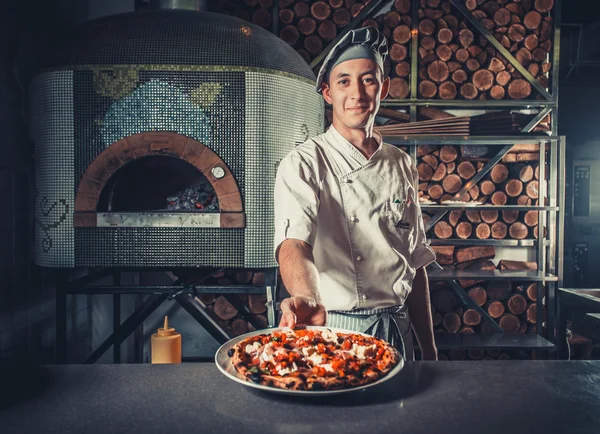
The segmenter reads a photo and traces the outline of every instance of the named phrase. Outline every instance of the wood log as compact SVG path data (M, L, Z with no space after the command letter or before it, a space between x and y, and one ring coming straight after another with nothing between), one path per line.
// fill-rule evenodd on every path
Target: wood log
M463 317L463 323L467 326L474 326L478 325L481 321L481 315L474 309L468 309L464 312Z
M534 49L531 53L531 55L534 61L541 63L543 62L547 59L548 53L547 51L540 47ZM537 71L532 75L536 76L538 72Z
M435 170L438 167L439 163L438 159L434 156L429 154L428 155L424 155L421 159L422 162L424 162L430 166L431 166L431 168Z
M505 26L509 24L511 20L511 13L508 9L504 8L500 8L494 13L493 18L494 21L496 25L501 26Z
M384 25L390 28L394 28L398 26L401 22L401 18L400 14L396 11L395 10L391 10L384 15L383 22Z
M515 57L519 63L525 67L527 67L532 60L532 54L529 50L525 48L521 48L516 52Z
M522 79L516 79L509 83L508 91L508 95L513 99L520 100L528 97L531 93L531 85L526 80Z
M462 186L462 180L458 175L454 174L450 174L445 177L442 182L443 187L446 192L453 194L459 191Z
M460 90L460 94L466 99L471 100L475 99L478 95L479 93L476 87L471 83L465 83L461 85Z
M472 11L476 9L478 5L478 2L475 0L466 0L465 2L465 6L468 10Z
M395 0L394 4L394 8L401 14L407 14L410 12L411 0Z
M496 83L501 86L505 86L509 83L512 78L511 72L507 71L501 71L496 74Z
M240 318L238 318L232 321L231 327L233 336L239 336L248 332L249 331L248 322Z
M498 269L502 270L519 271L529 270L536 271L538 266L537 262L525 261L520 261L506 260L504 259L498 262Z
M509 172L507 167L503 164L499 163L500 164L496 164L491 170L490 173L490 177L493 182L497 184L502 183L508 178Z
M517 197L522 193L523 189L523 183L518 179L510 179L505 185L505 190L507 195L511 197Z
M469 191L469 196L470 196L472 200L477 200L479 197L479 187L476 185L474 185Z
M434 228L434 232L437 237L441 239L446 239L451 237L453 233L453 228L447 222L443 221L440 221L435 224Z
M431 81L425 79L420 82L419 87L419 91L420 95L424 98L429 99L433 98L437 93L437 88L436 84Z
M431 36L425 36L421 38L420 43L421 47L425 49L428 53L434 50L436 46L436 40Z
M493 57L490 61L490 63L487 69L493 73L497 73L501 71L505 70L505 66L503 62L498 59L497 57Z
M420 182L421 181L429 181L431 178L433 174L433 170L430 165L429 165L425 163L421 163L417 165L417 170Z
M491 231L490 226L486 223L479 223L476 228L476 237L479 239L487 239L491 236Z
M449 222L451 226L455 227L457 224L463 213L461 210L454 210L449 213L448 222Z
M473 43L474 39L474 35L472 31L466 28L461 30L458 34L458 37L461 44L464 48L467 48Z
M511 287L510 282L506 281L498 281L494 280L488 282L487 291L487 295L490 300L498 301L502 301L508 299L512 291Z
M436 261L441 265L452 265L454 258L454 252L455 246L431 246L436 255Z
M434 22L430 19L425 19L421 20L418 27L419 27L419 33L422 35L430 36L434 34L436 29L436 26Z
M517 200L517 204L523 206L527 206L531 205L532 201L532 199L526 195L521 195Z
M456 258L455 263L460 264L466 262L473 261L479 259L493 259L495 256L495 250L493 246L476 246L472 247L460 248L456 250Z
M505 309L505 308L504 304L498 301L492 301L487 307L487 311L490 316L494 319L500 318L504 313Z
M470 179L471 178L475 175L476 171L476 170L472 163L468 161L464 161L457 165L457 172L460 177L466 180Z
M294 6L294 13L297 18L300 18L305 16L309 14L310 10L310 6L305 2L297 2Z
M256 314L261 314L267 311L266 301L267 302L265 294L250 294L248 298L248 307L251 313Z
M491 226L492 237L496 239L502 239L506 238L507 232L507 226L504 222L498 221L497 221Z
M462 239L466 239L470 237L472 232L472 227L471 223L467 222L461 222L457 225L456 229L456 233L457 237Z
M498 211L490 210L485 210L480 212L481 218L483 222L490 224L495 223L498 219Z
M525 191L527 196L532 199L537 199L539 195L539 183L537 180L533 180L529 182L526 185Z
M421 157L425 155L430 154L437 150L437 146L427 145L420 145L418 146L417 147L417 157Z
M293 22L294 18L294 12L290 9L281 9L279 13L280 22L284 24L289 24Z
M489 92L491 98L494 99L499 100L504 98L506 93L505 88L499 85L493 85Z
M457 333L460 328L461 324L461 320L459 316L454 312L447 312L443 317L442 323L445 329L450 333Z
M480 187L480 191L483 195L488 196L492 194L495 190L495 185L492 181L486 180L481 182Z
M524 216L524 222L527 226L532 227L533 227L537 226L539 222L538 218L538 211L530 210L532 211L527 211Z
M223 296L219 296L215 301L214 306L214 314L222 320L229 320L233 318L238 314L238 310Z
M206 305L212 305L215 301L215 294L199 294L198 297L202 303L203 303Z
M444 146L440 149L440 153L439 157L442 162L446 163L450 163L456 160L458 153L455 147L451 146Z
M507 203L507 198L506 194L502 191L497 191L492 194L491 199L492 204L497 205L499 206L504 205Z
M442 324L442 319L443 317L441 313L437 312L433 315L432 320L433 326L436 327Z
M431 178L430 177L431 181L435 181L438 182L443 180L447 173L447 167L444 163L440 163L433 174ZM452 164L454 163L449 163Z
M483 306L487 301L487 293L483 287L481 286L476 286L472 288L468 291L468 293L469 297L479 306Z
M527 226L520 222L516 222L511 225L510 226L509 231L509 235L514 239L526 239L529 231Z
M467 62L469 59L470 54L469 53L467 49L461 48L456 51L454 55L456 60L459 64L463 64Z
M328 41L332 40L336 37L337 33L337 29L335 24L331 21L325 21L321 23L320 23L318 28L318 32L321 37L326 41Z
M431 303L435 308L437 312L443 313L452 312L453 309L459 302L455 294L451 289L447 288L434 289L436 290L431 291Z
M527 297L530 301L535 302L537 301L537 285L536 283L532 283L527 286L527 287L525 291Z
M455 99L457 94L457 90L456 85L452 82L450 81L446 81L439 86L439 96L441 99L448 100Z
M533 11L529 11L525 16L523 20L523 25L524 23L525 27L531 30L537 30L539 26L540 27L542 20L540 13L534 10Z
M515 210L506 210L502 211L502 217L505 223L510 224L511 224L517 221L519 214L519 212Z
M408 95L410 91L409 85L406 79L399 77L395 77L390 80L389 90L389 94L392 98L399 99L405 99Z
M465 82L468 78L467 73L462 69L456 69L452 74L451 78L455 83L459 84Z
M315 20L309 17L304 17L298 21L297 26L300 33L304 35L309 35L313 33L316 29L317 26Z
M432 200L438 200L443 196L444 192L444 191L441 185L437 184L431 184L428 189L428 193L429 195Z
M344 1L342 0L329 0L329 6L330 4L331 8L336 9L341 7L344 5Z
M340 30L345 27L351 22L352 18L352 13L347 9L341 8L336 10L333 14L333 21ZM401 41L396 41L399 42Z
M407 49L405 45L395 43L391 47L389 51L389 56L392 61L397 62L406 59L407 55Z
M466 61L466 68L470 71L477 71L480 67L481 66L479 62L476 59L472 58L471 58Z
M411 37L411 30L408 26L404 25L400 25L394 29L392 36L393 36L394 41L401 44L405 44L410 41Z
M521 322L515 315L508 313L501 317L499 321L499 325L505 333L518 333L520 328Z
M526 314L526 318L527 322L531 324L535 324L537 323L538 311L537 305L536 303L532 303L527 309ZM544 319L544 315L545 311L541 308L540 310Z
M299 38L299 34L298 30L295 26L291 25L287 25L281 29L279 36L283 41L292 46L294 46L298 40Z
M447 28L440 28L437 34L437 39L440 44L444 45L448 44L452 41L453 37L453 31Z
M395 68L395 72L397 76L402 77L408 77L410 73L410 64L407 62L400 62L396 64Z
M444 61L437 60L428 65L427 70L429 77L434 81L439 83L443 82L447 79L449 74L449 70L447 65Z
M524 40L525 39L526 31L524 26L520 24L512 24L509 28L507 34L509 39L514 42L520 42Z
M531 34L526 37L524 41L524 45L527 50L532 51L536 48L537 48L539 44L539 40L536 34Z
M264 272L255 272L252 279L252 285L257 286L264 286L265 282L265 277Z
M533 169L531 165L526 165L521 168L521 169L519 173L519 177L520 181L527 183L533 179L534 173Z
M307 51L313 55L316 55L320 53L323 49L323 42L321 38L315 35L309 35L311 36L307 36L304 40L304 47Z
M450 162L452 163L447 163L446 166L447 173L450 174L454 173L454 172L456 165L454 162Z
M542 13L546 13L553 9L554 4L554 0L535 0L535 8L538 12Z

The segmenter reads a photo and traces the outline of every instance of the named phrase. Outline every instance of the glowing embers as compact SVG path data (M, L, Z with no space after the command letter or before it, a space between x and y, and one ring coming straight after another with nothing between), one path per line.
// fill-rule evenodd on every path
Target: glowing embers
M183 160L167 156L147 156L132 161L124 165L113 175L104 188L101 193L97 208L97 212L135 212L168 211L220 212L217 196L212 186L206 178L197 168Z

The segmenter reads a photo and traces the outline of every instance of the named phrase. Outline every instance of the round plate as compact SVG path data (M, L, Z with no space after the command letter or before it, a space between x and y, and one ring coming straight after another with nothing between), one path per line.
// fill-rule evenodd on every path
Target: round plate
M292 395L311 396L317 396L340 394L352 392L375 386L388 380L398 374L402 369L404 365L404 359L398 354L399 361L397 365L388 373L374 382L369 384L342 389L317 391L295 390L290 390L273 387L255 383L247 380L235 370L227 353L233 346L247 338L258 335L284 331L284 328L268 328L270 329L259 330L238 336L228 341L219 348L215 355L215 362L218 368L224 375L233 380L246 386L270 392ZM306 329L313 330L324 330L328 329L334 332L361 334L365 336L372 337L371 335L343 329L314 326L307 326Z

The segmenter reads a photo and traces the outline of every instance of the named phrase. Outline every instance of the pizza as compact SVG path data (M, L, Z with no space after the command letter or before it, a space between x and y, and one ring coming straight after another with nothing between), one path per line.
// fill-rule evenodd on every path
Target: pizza
M350 388L365 385L376 381L387 374L398 364L400 356L395 348L385 341L374 337L356 333L335 332L329 329L304 329L294 330L288 329L255 335L242 340L229 349L228 354L236 371L249 381L267 386L291 390L330 390Z

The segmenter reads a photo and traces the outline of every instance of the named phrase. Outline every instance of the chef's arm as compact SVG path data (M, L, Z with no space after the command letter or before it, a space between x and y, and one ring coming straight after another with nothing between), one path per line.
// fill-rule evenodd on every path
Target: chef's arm
M427 274L424 267L417 268L413 283L412 290L407 299L408 310L413 330L418 341L422 356L422 360L437 360L437 350L434 337L431 311L429 290Z
M278 261L280 265L280 273L285 287L291 296L303 296L320 302L319 291L319 277L317 269L315 265L311 247L308 243L296 239L288 238L281 244L278 255Z
M279 326L293 328L297 325L311 325L324 326L326 322L326 309L321 303L319 292L319 275L314 262L311 245L301 240L287 238L280 246L277 257L280 265L280 273L284 284L291 297L284 299L281 303L282 318Z

